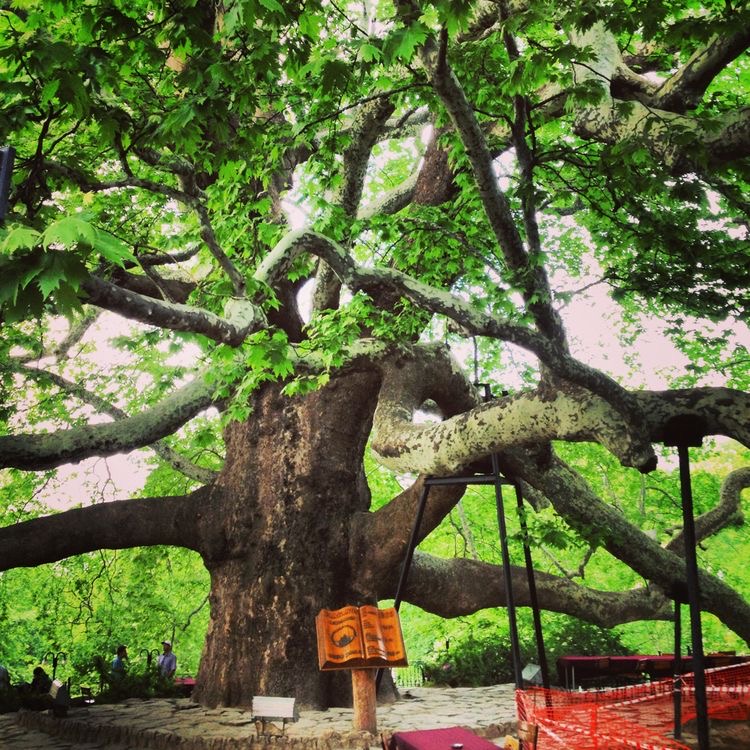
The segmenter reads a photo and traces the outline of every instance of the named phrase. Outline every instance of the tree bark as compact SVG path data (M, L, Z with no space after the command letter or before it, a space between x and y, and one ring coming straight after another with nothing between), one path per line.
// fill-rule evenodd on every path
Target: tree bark
M328 386L303 398L291 399L280 394L280 386L267 386L255 400L252 421L232 424L227 430L227 462L216 483L223 493L221 516L214 519L222 528L221 538L201 550L211 577L211 618L198 676L195 698L205 705L249 706L254 694L295 695L301 706L321 708L346 702L351 689L349 674L322 673L318 671L314 618L320 609L362 603L363 592L353 593L349 545L352 514L368 509L370 498L363 472L363 456L377 393L378 379L374 374L355 373L333 380Z

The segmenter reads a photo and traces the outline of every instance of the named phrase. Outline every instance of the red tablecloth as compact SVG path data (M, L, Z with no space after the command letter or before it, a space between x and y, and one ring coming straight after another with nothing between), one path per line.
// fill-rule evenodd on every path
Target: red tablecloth
M498 750L498 746L488 740L480 737L469 730L457 726L457 727L399 732L393 734L392 744L398 750Z
M570 656L560 657L557 661L558 681L567 688L575 688L580 681L600 677L647 674L652 678L662 678L674 674L674 654L640 654L623 656ZM747 662L749 657L729 654L710 653L703 656L705 669ZM680 672L685 673L693 671L692 657L686 655L681 657Z
M195 678L187 676L182 677L175 677L174 684L184 696L188 697L191 695L196 683Z

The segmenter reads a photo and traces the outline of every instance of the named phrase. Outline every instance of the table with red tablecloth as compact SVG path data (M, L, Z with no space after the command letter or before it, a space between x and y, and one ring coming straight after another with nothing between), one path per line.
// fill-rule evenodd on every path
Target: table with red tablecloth
M636 654L638 655L609 656L605 655L591 656L565 656L557 659L558 682L566 688L574 689L580 682L604 678L622 679L627 678L636 678L640 675L647 675L652 679L660 679L675 674L675 659L673 654ZM720 653L708 653L704 657L704 665L705 669L744 663L750 661L750 656ZM684 674L693 671L693 656L682 656L679 671Z
M397 732L393 734L390 747L396 750L498 750L498 746L486 739L480 737L473 732L462 727L455 727Z
M175 687L179 688L180 692L187 697L191 695L196 683L195 678L188 676L183 676L181 677L175 677L174 682Z

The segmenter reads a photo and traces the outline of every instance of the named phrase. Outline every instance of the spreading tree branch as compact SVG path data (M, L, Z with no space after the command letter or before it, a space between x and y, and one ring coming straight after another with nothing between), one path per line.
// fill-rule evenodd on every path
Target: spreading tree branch
M471 614L483 608L507 606L507 596L501 566L464 558L444 559L416 551L404 596L405 600L435 614L448 618ZM606 628L638 620L668 620L672 618L670 602L658 593L644 589L621 592L596 590L573 582L569 579L537 571L535 579L539 606L545 610L559 612L583 619ZM514 603L521 608L531 606L528 590L528 580L525 568L513 566L511 572ZM392 580L385 580L379 592L382 598L392 597L394 593Z
M82 285L85 302L149 325L156 325L166 329L202 334L218 342L238 347L248 334L266 326L266 321L262 311L246 300L234 299L227 309L233 313L224 318L196 307L153 298L124 288L92 275Z
M41 370L31 367L16 367L16 371L32 379L52 382L65 393L79 399L84 403L94 407L102 414L106 414L118 421L129 419L129 415L107 400L85 388L79 383L74 383L56 373L49 370ZM188 477L202 483L209 483L216 477L216 473L209 469L196 465L174 450L163 441L157 441L150 445L151 449L174 468Z
M70 462L76 462L92 456L107 456L146 446L172 433L213 402L213 389L200 374L192 382L169 395L150 409L117 422L91 425L45 434L19 434L12 436L0 436L0 468L13 467L28 470L40 470L55 467Z
M460 136L472 169L487 217L516 283L523 293L524 299L541 332L560 347L565 347L565 334L563 325L551 303L552 297L545 269L541 264L531 262L517 227L507 198L500 188L493 166L493 160L482 130L477 121L472 107L466 97L462 87L447 62L444 45L438 50L429 39L423 47L421 59L430 74L433 85Z
M713 121L704 123L697 117L682 114L669 87L664 92L664 98L676 111L658 108L659 99L655 97L654 104L631 100L624 105L614 99L611 93L611 85L623 63L614 36L599 22L584 33L574 31L571 35L572 41L579 47L594 50L595 60L575 66L577 79L582 82L588 81L599 87L602 97L599 103L579 108L576 117L576 132L582 137L610 144L634 140L641 144L668 169L677 174L694 171L698 173L750 155L750 112L748 108L726 113L720 122ZM679 77L675 83L675 96L691 86L698 87L700 65L687 67L682 82ZM707 52L706 70L715 74L716 60ZM737 47L747 43L746 31L734 43ZM688 138L693 144L692 148L685 147Z
M0 528L0 545L3 550L0 571L18 567L32 567L100 549L119 549L155 545L169 545L186 547L200 551L201 529L201 506L210 501L210 490L202 488L189 495L122 500L78 508Z
M500 459L504 475L524 480L548 497L556 511L588 541L603 547L646 580L658 587L669 598L687 602L687 586L684 560L673 552L662 547L641 530L633 525L618 511L600 500L583 478L551 453L546 462L531 460L522 450L504 451ZM712 613L737 634L750 642L750 605L739 593L715 576L705 571L699 571L700 609Z
M684 112L697 106L703 97L708 87L727 66L750 47L750 27L746 24L740 24L738 28L723 36L715 35L704 45L695 51L686 62L660 86L654 94L651 103L654 107L675 112Z
M715 507L694 519L696 541L699 542L716 533L730 524L741 524L745 521L741 506L741 493L750 487L750 468L743 468L731 472L724 480L721 487L719 502ZM665 548L684 556L685 534L681 531L671 539Z

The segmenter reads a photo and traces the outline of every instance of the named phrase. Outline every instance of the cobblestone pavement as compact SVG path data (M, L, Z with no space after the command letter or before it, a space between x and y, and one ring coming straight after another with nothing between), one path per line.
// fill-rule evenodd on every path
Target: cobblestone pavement
M211 750L260 749L250 712L230 708L206 709L186 699L162 699L145 701L133 699L114 704L70 709L66 718L54 718L46 713L22 711L18 713L0 714L0 750L145 750L178 748L182 750ZM466 726L491 739L500 738L513 731L515 724L514 685L502 685L482 688L402 688L402 698L395 704L377 707L378 733L389 735L395 731L456 726ZM366 750L371 747L380 747L380 737L352 730L352 709L331 709L327 711L302 711L299 721L287 725L285 738L274 739L272 745L290 750Z

